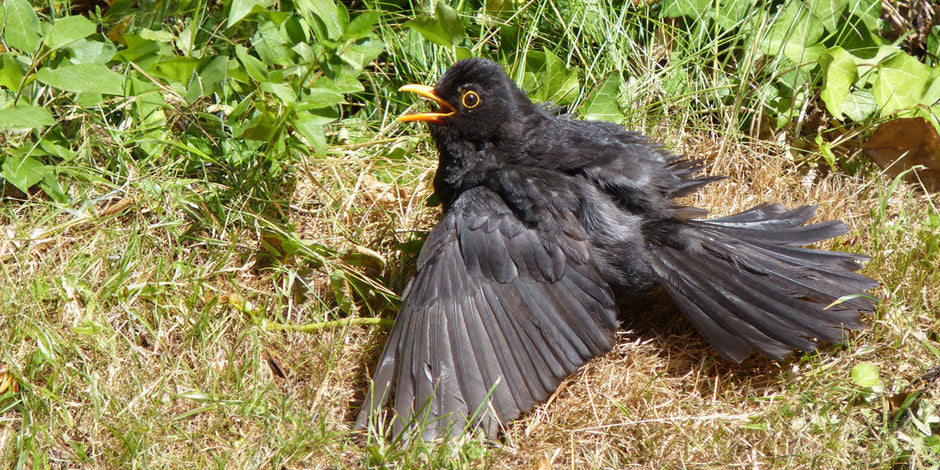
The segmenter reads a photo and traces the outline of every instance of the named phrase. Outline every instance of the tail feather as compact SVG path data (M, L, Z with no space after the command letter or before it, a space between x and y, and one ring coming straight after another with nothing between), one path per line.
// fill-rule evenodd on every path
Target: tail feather
M670 220L670 228L648 230L649 235L668 234L650 242L651 264L660 283L709 342L723 355L734 361L741 361L753 351L781 361L793 350L813 351L820 341L841 342L845 331L861 328L860 314L874 310L875 303L871 298L856 295L878 285L874 280L857 273L866 257L847 253L808 249L801 246L842 234L848 228L838 221L802 225L815 214L815 207L804 206L789 211L778 204L768 204L724 218L682 222L678 227Z

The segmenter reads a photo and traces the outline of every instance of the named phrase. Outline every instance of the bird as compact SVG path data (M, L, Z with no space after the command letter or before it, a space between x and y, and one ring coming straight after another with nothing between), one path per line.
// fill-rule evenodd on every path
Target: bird
M402 303L377 364L355 425L363 429L387 416L386 405L391 404L391 432L398 436L407 430L425 441L476 432L495 439L506 425L549 399L562 382L588 361L612 350L619 325L618 305L642 306L652 290L661 289L720 356L737 363L755 353L782 362L794 351L814 351L822 342L841 343L848 331L863 329L862 315L875 311L876 300L865 292L879 284L858 272L870 258L860 254L806 248L811 244L844 234L850 229L839 220L807 224L817 209L807 204L790 210L778 203L765 203L729 216L704 219L708 212L675 201L723 177L702 175L703 161L673 154L643 134L609 122L582 120L531 101L497 63L479 57L457 61L434 86L411 84L399 88L429 100L434 110L401 115L400 122L426 122L440 157L432 185L444 214L428 235L416 261L415 273L402 292Z

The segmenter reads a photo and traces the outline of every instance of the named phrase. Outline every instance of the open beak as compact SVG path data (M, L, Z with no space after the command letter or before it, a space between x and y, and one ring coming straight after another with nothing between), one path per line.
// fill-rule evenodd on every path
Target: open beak
M438 110L432 112L420 113L411 113L400 116L396 119L403 122L408 122L421 121L435 123L441 123L443 119L454 115L457 111L448 102L435 95L433 87L417 84L408 84L399 88L399 91L415 93L433 101L439 106Z

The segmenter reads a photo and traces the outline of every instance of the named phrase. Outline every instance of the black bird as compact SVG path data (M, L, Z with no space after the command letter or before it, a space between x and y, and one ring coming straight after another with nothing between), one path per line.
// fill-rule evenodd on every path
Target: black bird
M815 215L815 205L788 210L778 204L764 204L725 218L699 219L707 211L678 205L673 198L689 194L721 177L697 177L701 162L672 155L645 136L611 123L573 120L531 102L494 61L469 58L456 63L434 86L406 85L400 89L431 99L440 108L432 112L403 115L399 120L427 122L439 153L439 165L433 184L444 210L443 218L430 233L420 253L415 274L403 293L403 304L375 371L372 385L356 424L363 428L394 395L395 433L420 424L425 439L481 428L488 436L495 436L502 425L547 400L562 381L591 358L609 351L618 325L616 303L643 302L652 287L660 286L721 356L738 363L755 352L782 362L793 350L813 351L821 341L842 342L844 331L863 328L859 315L874 310L874 299L860 294L878 284L857 272L867 258L857 254L809 249L804 246L845 233L849 227L838 221L802 225Z

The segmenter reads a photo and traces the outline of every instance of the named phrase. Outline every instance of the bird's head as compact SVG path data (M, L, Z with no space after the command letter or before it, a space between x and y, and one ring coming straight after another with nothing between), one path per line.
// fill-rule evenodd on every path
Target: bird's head
M500 126L512 119L520 96L527 101L524 95L506 75L499 65L489 60L475 58L462 60L456 63L445 73L434 87L424 85L412 84L401 87L400 91L415 93L432 101L437 105L438 109L428 112L401 115L398 120L405 122L425 121L429 123L433 137L438 140L444 137L462 140L485 141L492 140L499 131Z

